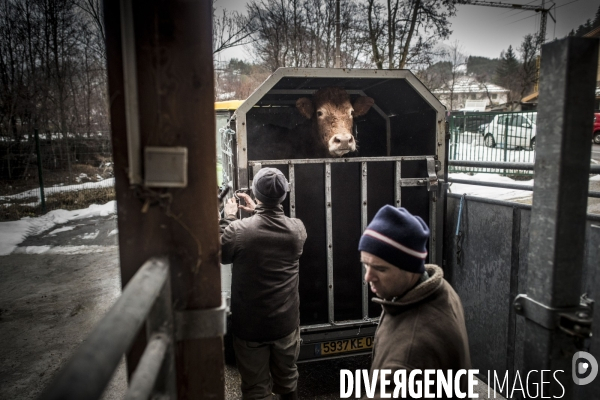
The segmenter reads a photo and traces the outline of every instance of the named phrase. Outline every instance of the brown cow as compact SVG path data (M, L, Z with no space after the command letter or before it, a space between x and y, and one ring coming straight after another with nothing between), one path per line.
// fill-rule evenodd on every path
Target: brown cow
M318 133L319 140L328 151L330 156L339 157L356 150L356 141L352 134L353 118L366 114L374 103L372 98L364 96L357 98L353 105L350 101L350 97L343 88L335 87L326 87L315 92L312 99L304 97L297 100L296 107L304 117L313 121L313 127Z
M274 160L283 159L340 157L357 149L357 143L352 133L353 117L365 115L374 103L372 98L364 96L358 97L352 105L349 94L342 88L336 87L328 87L316 91L311 99L304 97L296 100L296 106L301 115L306 118L305 122L290 129L272 124L257 125L252 128L248 135L248 156L250 160Z

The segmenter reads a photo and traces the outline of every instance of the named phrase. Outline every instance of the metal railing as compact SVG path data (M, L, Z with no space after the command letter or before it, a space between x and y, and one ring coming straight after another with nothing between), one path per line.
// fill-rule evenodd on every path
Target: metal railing
M84 399L88 400L100 398L123 356L129 349L142 325L145 321L148 343L139 363L131 378L125 399L147 399L157 393L172 399L176 399L174 352L173 319L168 260L155 258L147 261L137 272L125 287L121 296L77 350L73 356L39 398L40 400L67 399Z
M509 162L531 163L535 160L535 144L537 112L473 113L465 113L450 115L449 120L450 137L449 160L465 161ZM503 170L491 168L451 166L450 172L473 172L504 173ZM533 173L526 170L516 170L511 173L522 175L529 175Z
M512 170L531 171L533 174L534 167L534 163L516 163L488 162L466 161L449 161L449 167L460 167L473 168L490 169L501 168L504 170ZM454 183L493 187L531 191L533 191L534 187L530 185L526 185L505 183L484 181L475 181L463 179L448 178L448 183ZM591 164L590 167L590 174L600 174L600 165ZM600 191L592 191L590 190L587 197L600 198Z

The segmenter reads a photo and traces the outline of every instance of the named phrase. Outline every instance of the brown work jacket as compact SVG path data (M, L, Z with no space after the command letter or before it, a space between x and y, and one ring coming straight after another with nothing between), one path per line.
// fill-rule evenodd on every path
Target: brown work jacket
M223 264L232 264L231 311L232 332L238 338L249 341L262 342L280 339L294 331L299 325L299 295L298 291L299 273L299 261L307 235L304 225L299 219L286 217L281 206L271 207L258 205L254 215L240 220L223 218L220 222L221 238L221 259Z
M407 376L414 369L438 369L445 370L471 369L470 354L462 304L457 294L443 278L443 270L436 265L426 264L426 269L430 277L416 286L400 298L389 300L373 298L374 302L381 304L383 309L375 337L372 356L371 377L374 369L389 369L393 372L400 369L407 369ZM461 387L466 390L467 379L461 379ZM389 394L393 391L394 384L386 389Z

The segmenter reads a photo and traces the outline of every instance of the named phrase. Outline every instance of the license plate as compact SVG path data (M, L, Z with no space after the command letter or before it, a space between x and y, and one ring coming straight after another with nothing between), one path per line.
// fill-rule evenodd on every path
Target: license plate
M373 345L373 337L364 337L360 338L357 338L325 342L315 345L321 347L316 349L318 352L320 349L320 355L328 355L362 350L371 349Z

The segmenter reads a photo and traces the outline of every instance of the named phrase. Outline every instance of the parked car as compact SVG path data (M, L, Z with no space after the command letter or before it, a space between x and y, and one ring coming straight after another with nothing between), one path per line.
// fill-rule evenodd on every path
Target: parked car
M536 121L537 113L532 112L526 113L517 113L497 114L488 124L480 125L479 130L484 137L484 142L485 146L492 148L498 145L512 149L526 149L533 150L535 146L536 126Z
M594 119L593 138L593 142L596 144L600 144L600 112L596 112L594 115Z

